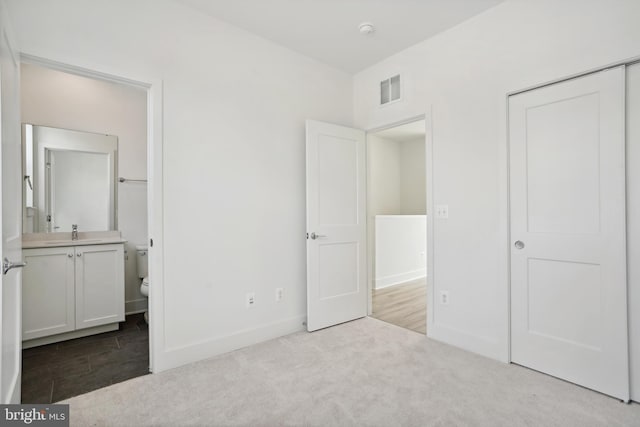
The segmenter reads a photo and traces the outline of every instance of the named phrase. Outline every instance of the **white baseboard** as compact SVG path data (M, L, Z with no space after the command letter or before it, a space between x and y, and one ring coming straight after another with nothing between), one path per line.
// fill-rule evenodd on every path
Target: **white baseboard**
M134 314L143 312L147 311L148 307L148 298L141 298L143 299L131 300L125 302L125 315Z
M397 274L380 278L376 278L374 282L374 289L380 289L391 286L425 277L426 277L426 268L416 270Z
M170 349L154 354L154 373L210 358L221 354L297 332L305 330L306 314L254 328L242 330L232 334L183 347Z

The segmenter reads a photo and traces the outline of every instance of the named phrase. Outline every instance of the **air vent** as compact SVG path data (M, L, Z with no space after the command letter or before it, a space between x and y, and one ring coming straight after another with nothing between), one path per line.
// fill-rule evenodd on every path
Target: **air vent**
M400 75L396 75L380 82L380 105L384 105L401 99L401 92Z

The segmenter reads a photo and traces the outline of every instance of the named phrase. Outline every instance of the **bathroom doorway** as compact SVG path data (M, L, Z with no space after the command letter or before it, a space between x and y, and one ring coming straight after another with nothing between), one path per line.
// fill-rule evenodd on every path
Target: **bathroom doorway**
M367 133L367 210L370 304L370 316L422 334L427 333L427 232L426 119L419 119Z
M148 243L151 221L148 170L154 166L148 152L150 111L148 87L31 57L24 57L21 66L21 121L23 125L23 165L24 175L23 198L23 233L24 258L30 260L23 274L23 326L22 403L52 403L148 373L150 369L149 327L146 314L149 306L142 279L148 278ZM97 227L82 219L87 216L62 204L83 198L59 197L72 192L81 193L98 180L104 180L111 190L96 198L112 209L115 217L107 227ZM116 141L115 148L105 154L110 168L103 169L99 162L66 164L70 161L95 156L95 141L107 135ZM39 194L46 201L51 188L57 188L56 209L49 209L53 202L37 203ZM58 290L50 292L49 301L44 301L37 287L45 285ZM84 171L91 174L83 178L77 176ZM105 270L114 274L105 279ZM67 221L69 215L75 215L77 219ZM34 311L34 301L42 305Z

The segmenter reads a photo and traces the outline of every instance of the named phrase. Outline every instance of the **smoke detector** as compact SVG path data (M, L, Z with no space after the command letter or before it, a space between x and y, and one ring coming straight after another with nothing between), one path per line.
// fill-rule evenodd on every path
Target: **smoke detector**
M364 36L369 35L375 31L375 28L372 23L366 22L359 24L359 30L361 34L366 35Z

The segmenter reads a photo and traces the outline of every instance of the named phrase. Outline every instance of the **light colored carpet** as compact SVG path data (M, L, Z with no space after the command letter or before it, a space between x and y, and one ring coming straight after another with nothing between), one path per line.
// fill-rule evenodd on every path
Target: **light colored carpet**
M627 405L608 397L527 369L490 360L428 339L423 335L370 318L366 318L312 333L301 332L159 374L144 376L73 398L65 402L71 405L71 426L178 426L187 425L210 426L224 425L269 426L292 425L343 426L367 425L380 426L640 426L640 404Z

